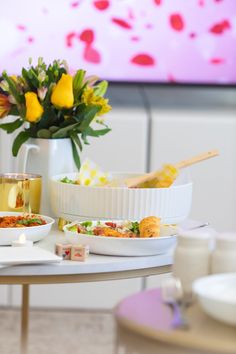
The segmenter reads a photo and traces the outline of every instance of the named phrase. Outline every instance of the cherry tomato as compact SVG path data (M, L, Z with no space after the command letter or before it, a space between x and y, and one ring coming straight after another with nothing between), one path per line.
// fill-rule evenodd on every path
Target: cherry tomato
M116 226L116 223L111 222L107 222L104 224L112 228L116 228L117 224Z

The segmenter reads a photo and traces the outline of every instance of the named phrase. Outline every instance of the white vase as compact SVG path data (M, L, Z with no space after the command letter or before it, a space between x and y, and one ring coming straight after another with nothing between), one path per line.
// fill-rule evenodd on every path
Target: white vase
M49 182L50 177L58 174L65 173L76 172L76 167L73 158L71 143L70 138L60 139L50 139L30 138L27 143L23 144L19 152L17 160L17 172L23 172L39 174L42 176L42 192L40 213L44 215L54 216L50 205Z

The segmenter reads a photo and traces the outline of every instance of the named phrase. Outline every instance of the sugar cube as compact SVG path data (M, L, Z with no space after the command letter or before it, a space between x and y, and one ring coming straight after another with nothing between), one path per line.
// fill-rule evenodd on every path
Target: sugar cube
M87 258L89 254L89 247L88 245L84 245L76 244L77 245L72 245L71 250L71 260L76 261L85 261Z
M72 246L71 244L67 244L59 243L55 245L55 253L59 256L63 258L63 260L70 260L71 258L71 250Z

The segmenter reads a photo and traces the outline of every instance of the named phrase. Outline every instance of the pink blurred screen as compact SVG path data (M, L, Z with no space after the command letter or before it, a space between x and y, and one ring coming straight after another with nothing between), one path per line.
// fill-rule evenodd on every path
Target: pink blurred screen
M90 74L95 74L110 81L137 82L178 83L217 84L236 84L236 0L103 0L70 0L2 0L0 18L0 70L6 69L13 73L18 73L23 66L28 67L28 58L32 57L35 64L40 55L48 62L57 59L66 59L71 69L84 68Z

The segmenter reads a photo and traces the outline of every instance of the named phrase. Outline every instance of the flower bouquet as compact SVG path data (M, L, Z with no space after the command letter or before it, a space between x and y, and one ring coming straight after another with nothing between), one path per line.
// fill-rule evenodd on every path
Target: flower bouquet
M30 65L28 69L23 68L20 76L9 76L5 70L0 78L0 118L4 118L8 115L13 115L18 117L13 122L0 124L0 128L4 130L8 133L11 133L20 128L20 130L13 143L12 150L13 156L17 156L19 150L22 144L30 138L57 139L66 138L70 138L71 140L74 161L79 171L81 165L79 151L82 151L83 144L89 144L87 137L98 137L107 134L110 130L104 122L101 116L110 111L111 107L108 103L108 99L104 98L108 85L107 81L99 81L98 76L86 77L86 72L80 68L74 75L69 74L69 70L65 61L55 60L51 65L46 65L41 57L39 58L37 66L33 66L30 58L29 63ZM101 129L95 129L95 124L102 125Z

